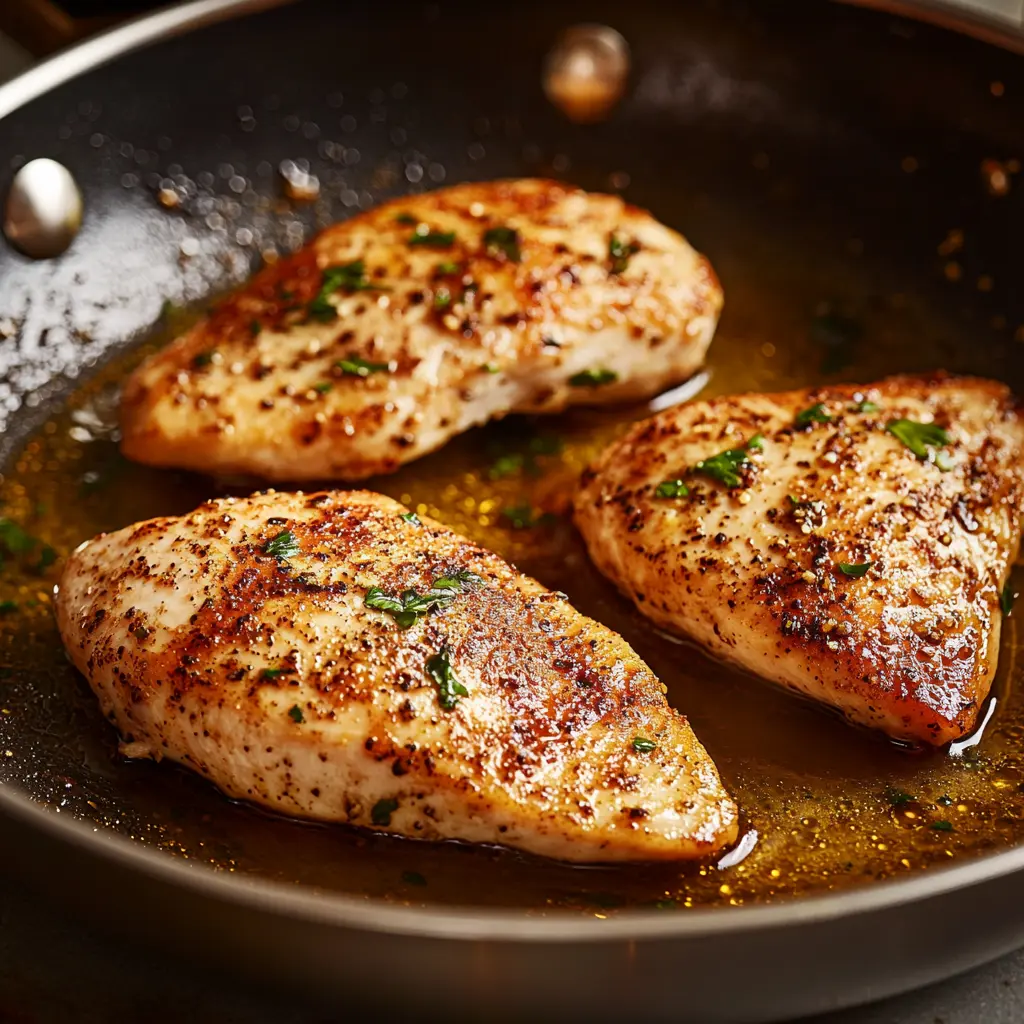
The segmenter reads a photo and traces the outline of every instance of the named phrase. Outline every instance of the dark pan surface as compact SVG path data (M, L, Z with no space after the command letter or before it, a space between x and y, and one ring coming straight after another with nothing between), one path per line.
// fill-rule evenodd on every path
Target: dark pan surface
M191 505L232 485L126 468L107 430L115 367L75 399L80 415L57 411L67 383L152 329L164 335L187 317L162 307L194 304L245 276L266 253L294 248L314 229L391 195L471 178L544 174L623 194L683 231L711 257L725 284L728 308L712 352L709 394L943 367L997 376L1024 390L1024 306L1016 241L1024 216L1011 162L1018 154L1024 75L1018 58L938 31L818 3L692 3L667 15L661 5L561 4L515 20L479 5L396 6L381 39L377 9L310 2L245 21L220 25L124 58L52 93L0 123L0 158L8 169L30 156L52 155L72 168L87 191L88 224L70 253L49 265L0 251L0 401L7 419L5 509L63 551L98 529ZM0 622L2 777L25 786L36 801L176 856L230 871L402 902L569 909L602 918L617 907L747 902L777 893L818 892L897 873L902 853L910 870L1008 845L1024 830L1024 765L1017 750L1024 720L1009 631L995 715L973 761L911 757L656 636L588 568L567 526L529 539L483 522L480 501L552 500L594 442L615 430L613 417L582 414L546 425L518 421L481 431L380 485L491 544L626 636L662 675L740 797L761 844L741 869L611 873L541 865L507 854L423 846L282 822L228 803L202 783L167 766L124 763L87 690L55 653L44 578L14 575L23 609ZM585 19L622 30L634 50L631 94L608 124L573 126L547 104L539 88L542 57L561 27ZM570 439L558 469L537 481L480 482L495 452L549 428ZM282 160L307 161L324 186L317 204L283 202L276 169ZM993 194L993 171L1009 173L1009 194ZM181 195L173 211L156 201L161 187ZM953 833L917 827L956 815ZM910 820L895 790L917 797Z

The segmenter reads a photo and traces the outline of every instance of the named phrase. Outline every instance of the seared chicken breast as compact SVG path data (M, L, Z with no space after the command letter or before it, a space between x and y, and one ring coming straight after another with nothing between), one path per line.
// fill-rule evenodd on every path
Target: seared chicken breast
M1000 597L1020 543L1024 489L1024 423L1019 405L1003 385L986 380L938 376L893 378L870 386L845 386L720 398L676 407L637 425L585 473L575 503L575 518L595 562L650 619L755 673L839 709L851 719L912 743L942 745L973 728L996 671L1001 620Z
M368 493L271 494L213 501L183 517L151 520L82 544L63 568L56 605L66 648L123 737L126 755L173 759L201 773L230 795L304 818L343 822L418 838L496 843L571 861L684 859L710 854L736 839L738 812L685 719L667 705L663 686L624 641L494 555L384 496Z
M579 403L604 403L650 395L691 375L701 365L721 309L722 294L711 267L681 236L615 196L591 194L550 181L523 180L467 185L396 200L328 229L298 254L269 267L187 333L136 370L125 389L122 411L123 452L139 462L278 480L357 479L388 471L437 448L465 429L510 412L548 413Z

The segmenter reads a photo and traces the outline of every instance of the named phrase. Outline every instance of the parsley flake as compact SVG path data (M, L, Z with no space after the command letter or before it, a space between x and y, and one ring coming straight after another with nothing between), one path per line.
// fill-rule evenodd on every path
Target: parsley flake
M418 246L434 248L449 248L455 243L456 237L455 232L447 232L431 231L424 225L419 225L414 233L407 241L408 246Z
M640 753L649 753L655 750L657 746L657 742L641 736L636 736L632 741L632 747L635 752Z
M655 490L655 497L663 499L672 499L689 496L689 489L682 480L678 479L666 480L659 484Z
M336 307L328 300L331 295L339 291L352 292L370 290L388 290L383 286L374 284L367 278L364 260L358 260L345 264L332 266L325 269L320 290L306 307L306 321L313 320L321 322L330 322L336 319L338 315Z
M329 381L321 381L313 385L313 390L318 393L325 394L332 390L333 384Z
M286 670L283 668L263 668L260 674L260 678L265 680L272 681L284 674Z
M850 406L848 411L858 413L871 413L880 411L880 406L873 402L868 400L863 400Z
M889 801L893 806L900 806L915 801L916 797L904 791L890 787L886 794Z
M303 711L299 705L295 704L289 709L288 714L293 721L297 723L302 723L305 721Z
M716 480L731 488L743 486L743 479L740 474L750 469L753 465L749 457L751 451L762 449L762 435L758 434L753 437L742 447L727 450L697 463L694 467L694 471Z
M6 600L0 601L0 614L6 614L14 611L19 608L19 604L16 600Z
M501 510L500 515L503 520L514 529L529 529L539 526L550 525L558 518L550 513L538 513L529 505L525 504L518 506L508 507Z
M936 831L943 831L947 832L955 830L951 822L947 820L938 820L933 822L929 826L929 828Z
M864 577L875 561L869 561L864 563L846 563L842 562L838 563L838 567L843 574L849 577L858 578Z
M461 268L457 262L451 261L443 261L435 266L435 274L439 276L448 276L458 274Z
M294 534L289 530L283 530L274 537L266 542L262 547L263 552L280 560L288 559L300 553L301 548Z
M438 688L439 702L442 708L447 711L453 710L457 704L460 697L469 697L469 692L466 688L456 677L452 668L450 650L445 645L439 652L431 656L426 663L426 672Z
M952 443L952 439L946 430L934 423L922 423L907 419L898 419L889 421L885 429L905 445L919 460L929 462L935 465L942 471L952 470L953 464L948 453L936 450Z
M334 364L336 368L341 370L344 374L366 378L372 373L389 371L389 363L376 363L356 357L339 360Z
M195 355L192 360L192 366L196 369L204 369L212 364L216 350L212 349L208 349L200 352Z
M640 251L640 247L636 242L625 243L613 233L609 236L608 255L611 273L617 275L622 273L626 270L631 257Z
M1013 589L1012 582L1008 581L1000 593L1000 608L1004 617L1010 617L1017 594Z
M395 217L395 221L398 223L409 226L416 226L418 223L418 219L413 215L407 212L400 212Z
M392 798L386 798L378 801L374 804L371 810L371 823L376 826L386 827L390 825L392 814L399 808L399 800Z
M515 229L504 226L488 229L483 236L483 240L486 254L494 258L502 258L514 263L521 262L521 253L518 233Z
M469 570L457 570L447 575L435 579L429 591L423 595L411 588L406 590L397 598L385 593L380 587L374 586L368 590L364 600L367 607L383 611L392 616L399 628L408 629L422 616L434 609L447 608L454 600L456 595L463 592L469 586L484 583L483 578Z
M398 517L405 522L417 526L421 526L422 524L416 512L411 511L402 514Z
M261 333L262 329L262 325L260 321L254 318L249 325L249 329L252 336L255 337Z
M569 384L574 387L599 387L618 381L618 374L614 371L607 369L588 369L577 373L569 378Z
M804 410L797 414L795 421L796 426L806 426L815 422L822 423L831 422L834 418L825 411L824 404L819 402Z

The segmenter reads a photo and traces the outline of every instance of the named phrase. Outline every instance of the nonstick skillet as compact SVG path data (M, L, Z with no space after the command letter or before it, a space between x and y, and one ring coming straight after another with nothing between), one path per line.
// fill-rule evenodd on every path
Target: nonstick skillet
M87 526L180 508L236 484L137 471L116 459L109 416L117 381L141 339L167 337L212 295L325 224L391 195L466 179L541 173L624 194L683 231L713 259L725 285L728 307L712 352L707 393L934 368L987 373L1024 390L1020 233L1024 219L1017 179L1024 67L1013 53L882 13L810 2L568 3L513 14L486 6L208 3L191 4L91 42L0 90L0 163L7 179L29 158L47 156L66 164L85 193L85 224L66 254L38 263L0 246L0 357L5 509L62 549L83 538ZM658 672L747 803L747 858L667 877L636 871L626 877L541 865L495 851L443 850L277 821L236 806L171 767L125 763L84 688L55 653L42 571L1 624L0 806L6 859L60 902L138 937L328 1002L340 1012L408 1008L423 1016L646 1018L701 1021L776 1020L876 998L965 970L1024 942L1021 786L1014 629L1009 627L987 733L955 761L898 752L648 632L587 568L567 525L538 540L484 534L536 575L627 635ZM600 124L574 123L542 91L545 58L565 28L583 23L613 26L630 45L631 72L622 100ZM467 501L492 500L472 467L527 435L601 436L609 419L587 414L545 425L515 421L457 443L387 486L458 518ZM310 172L320 183L316 200L296 203L295 180ZM843 829L875 847L834 858ZM786 868L773 888L759 874L774 857ZM905 846L907 869L890 855L891 836Z

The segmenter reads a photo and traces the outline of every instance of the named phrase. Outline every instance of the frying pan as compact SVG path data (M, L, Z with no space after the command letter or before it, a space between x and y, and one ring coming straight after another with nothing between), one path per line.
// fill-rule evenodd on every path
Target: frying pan
M726 283L763 279L762 294L803 315L819 300L857 301L857 289L841 276L824 295L814 265L849 267L887 293L916 296L934 313L930 328L895 353L881 337L866 362L877 371L984 367L1021 390L1024 347L1013 335L1024 319L1019 241L1024 215L1020 191L994 197L979 174L984 160L1015 156L1024 119L1024 64L1010 51L1022 38L978 18L959 25L1008 49L882 13L802 0L695 0L690 4L570 2L523 11L483 4L353 4L204 0L154 15L80 46L0 89L0 168L6 177L32 156L52 156L72 170L87 200L85 225L70 249L56 260L33 262L0 244L0 415L4 429L0 456L8 460L72 385L153 328L165 302L193 304L247 275L267 248L287 252L318 226L392 194L444 181L544 173L569 177L588 188L626 187L628 198L686 231L714 260ZM639 909L614 914L538 913L506 906L407 905L219 868L145 841L134 819L92 816L74 795L75 779L104 770L88 738L94 719L7 683L3 699L43 710L3 719L0 800L4 859L51 897L109 927L343 1009L458 1016L725 1021L780 1020L876 999L966 970L1024 943L1024 846L906 877L802 899L673 913ZM630 42L633 72L624 101L603 125L574 125L548 103L540 86L544 56L565 26L587 21L614 26ZM285 159L305 160L325 185L318 203L301 207L260 204L278 189L274 170ZM153 198L163 178L204 173L212 201L171 216ZM938 250L953 228L965 238L954 275ZM235 175L249 183L257 201L230 205ZM732 319L756 330L760 309L740 304Z

